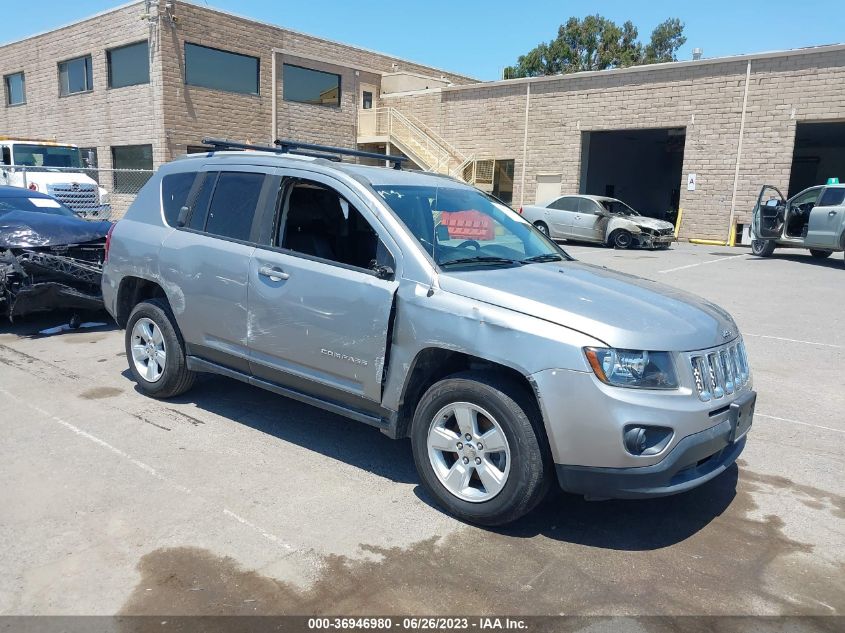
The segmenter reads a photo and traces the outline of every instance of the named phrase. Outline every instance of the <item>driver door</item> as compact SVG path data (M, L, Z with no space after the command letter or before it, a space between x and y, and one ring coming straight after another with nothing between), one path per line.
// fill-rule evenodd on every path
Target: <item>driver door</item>
M578 198L578 211L574 214L573 225L573 232L576 237L587 241L604 241L604 226L602 221L604 218L605 212L599 203L594 200L587 198Z
M764 185L761 189L753 213L755 234L760 238L769 239L780 239L784 231L786 203L784 197L776 187L769 185Z

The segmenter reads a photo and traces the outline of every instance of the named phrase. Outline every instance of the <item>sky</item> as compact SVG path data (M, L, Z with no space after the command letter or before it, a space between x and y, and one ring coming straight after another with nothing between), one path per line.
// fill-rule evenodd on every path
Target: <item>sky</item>
M588 2L531 0L318 0L194 0L195 4L205 5L256 19L485 80L499 79L503 68L542 41L554 39L558 26L570 17L598 13L621 24L629 18L639 30L641 40L647 41L653 28L668 17L678 17L683 21L688 41L679 52L678 59L690 59L693 46L703 48L705 58L845 42L845 7L840 0L727 0L668 1L662 0L595 0ZM34 0L28 3L5 0L0 28L0 43L16 40L66 24L125 3L118 0Z

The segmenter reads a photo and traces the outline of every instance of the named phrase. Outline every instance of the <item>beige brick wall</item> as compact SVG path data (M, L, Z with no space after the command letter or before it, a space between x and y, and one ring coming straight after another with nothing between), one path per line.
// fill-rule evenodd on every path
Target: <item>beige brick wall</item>
M277 129L273 136L309 142L354 147L357 139L357 105L360 83L379 85L381 72L390 72L395 68L435 76L445 74L456 83L472 81L468 78L396 58L344 45L185 3L177 3L176 12L178 19L176 26L162 26L164 89L164 118L169 156L173 157L185 151L185 145L198 143L202 136L219 136L267 144L271 139L271 83L272 49L285 50L285 54L277 54ZM251 55L260 59L260 96L242 95L184 85L183 53L185 41ZM283 99L283 66L285 62L341 75L341 107L330 107L288 102Z
M148 23L142 20L143 6L141 2L82 22L0 48L0 76L24 70L26 86L26 105L5 106L5 96L0 108L0 135L19 137L51 138L88 147L97 147L100 167L111 167L111 145L149 144L158 134L154 105L157 99L156 83L113 89L108 89L106 54L107 49L148 39ZM94 91L59 97L58 62L88 54L92 56ZM151 66L151 76L156 71Z
M417 116L465 154L516 160L514 204L523 199L520 183L525 169L525 203L534 202L537 173L561 173L563 193L578 192L581 175L581 132L618 129L684 127L686 131L680 205L684 212L681 237L726 239L734 181L747 60L733 60L628 72L614 72L531 82L527 162L523 158L527 81L468 86L415 95L384 98L384 103ZM753 60L737 194L737 221L747 223L759 188L762 183L774 184L787 191L797 121L845 120L845 50L834 50ZM686 191L686 173L697 173L697 191Z

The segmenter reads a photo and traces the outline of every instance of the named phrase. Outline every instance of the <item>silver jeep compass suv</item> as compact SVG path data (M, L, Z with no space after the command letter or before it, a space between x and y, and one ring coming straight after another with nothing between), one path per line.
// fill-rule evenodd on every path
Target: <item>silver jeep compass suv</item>
M410 438L422 485L445 509L464 520L489 525L511 522L535 506L555 478L564 490L594 498L637 498L681 493L710 480L731 466L743 449L756 402L744 345L730 314L707 301L657 283L575 261L519 215L473 187L444 176L331 161L355 151L288 143L272 149L210 140L217 150L176 160L161 167L110 234L102 291L107 309L124 329L130 370L143 393L162 399L188 391L200 371L228 376L369 424L394 438Z

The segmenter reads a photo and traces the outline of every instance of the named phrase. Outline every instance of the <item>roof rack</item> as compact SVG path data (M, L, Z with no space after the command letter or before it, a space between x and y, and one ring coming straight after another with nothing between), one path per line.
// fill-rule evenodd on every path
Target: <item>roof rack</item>
M210 147L210 151L233 150L247 150L271 152L281 154L291 154L326 159L331 161L338 162L345 156L351 156L391 161L394 169L401 169L401 164L409 159L407 157L355 150L345 148L304 143L295 141L276 139L273 146L267 146L236 142L224 139L204 138L201 143Z

